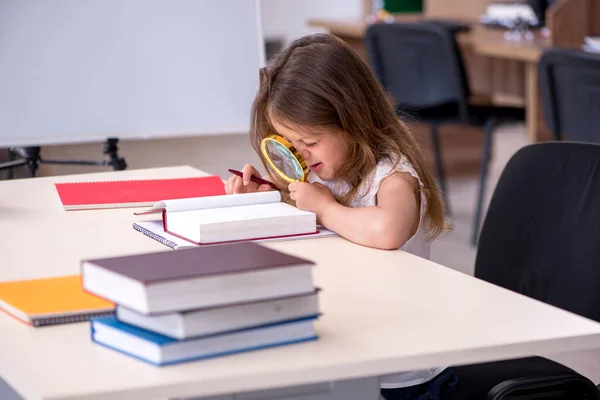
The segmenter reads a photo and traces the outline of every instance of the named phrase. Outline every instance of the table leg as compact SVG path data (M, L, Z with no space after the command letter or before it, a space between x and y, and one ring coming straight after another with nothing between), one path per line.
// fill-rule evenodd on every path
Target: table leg
M533 143L537 142L537 135L539 118L538 113L539 110L538 105L538 88L539 86L537 70L537 65L533 63L526 63L526 122L529 142Z
M530 143L552 140L552 135L546 126L543 118L543 114L541 94L538 77L538 63L527 62L525 71L526 87L526 121L528 138Z

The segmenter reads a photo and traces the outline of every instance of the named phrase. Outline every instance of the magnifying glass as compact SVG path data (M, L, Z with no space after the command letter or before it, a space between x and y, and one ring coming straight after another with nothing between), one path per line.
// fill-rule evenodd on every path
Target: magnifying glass
M273 171L280 177L288 183L297 182L306 182L309 172L306 163L293 145L284 138L278 135L269 135L262 140L261 145L261 151Z

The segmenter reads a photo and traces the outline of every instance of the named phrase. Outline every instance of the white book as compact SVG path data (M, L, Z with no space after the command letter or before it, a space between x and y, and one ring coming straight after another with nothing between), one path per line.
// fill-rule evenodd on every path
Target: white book
M157 241L166 246L175 250L196 247L200 246L199 245L173 235L164 231L162 220L158 220L154 221L142 221L133 223L132 228L148 237ZM256 242L272 242L294 240L314 239L335 236L339 236L338 234L320 225L317 225L318 234L312 235L306 235L266 238L254 240Z
M288 204L281 202L281 194L277 191L231 195L216 196L162 201L155 204L150 210L136 214L161 213L164 231L179 238L198 245L238 241L298 236L303 235L317 235L316 214L298 209Z
M223 306L311 293L315 292L312 277L313 262L249 242L216 246L195 247L176 251L166 251L113 257L101 259L83 260L81 265L83 287L86 291L143 314L171 313L202 308Z
M117 320L132 325L176 339L184 339L226 332L309 317L317 316L319 312L318 296L316 291L303 295L298 295L281 298L193 310L182 312L147 315L141 314L119 305L116 311Z

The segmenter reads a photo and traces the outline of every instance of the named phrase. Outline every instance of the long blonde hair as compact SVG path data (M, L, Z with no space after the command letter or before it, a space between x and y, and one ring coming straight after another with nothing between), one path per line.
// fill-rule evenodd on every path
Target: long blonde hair
M436 237L445 227L443 203L434 179L426 167L420 148L409 129L398 117L383 88L365 61L343 41L330 34L313 34L298 39L274 58L269 66L260 70L260 86L252 107L250 135L252 146L259 155L266 170L271 172L260 151L260 144L263 138L275 132L268 114L274 114L280 119L294 125L329 129L343 135L342 142L347 144L347 161L336 170L336 179L346 181L352 189L337 201L347 205L356 197L361 186L369 178L379 162L385 158L396 159L403 154L413 166L421 180L427 206L428 227L431 238Z

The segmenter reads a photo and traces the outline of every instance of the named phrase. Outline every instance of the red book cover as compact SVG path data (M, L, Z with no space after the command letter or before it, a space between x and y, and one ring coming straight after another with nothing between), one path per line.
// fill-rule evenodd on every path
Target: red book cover
M221 195L226 194L224 184L220 177L216 176L201 177L139 180L87 182L56 183L55 187L65 210L73 210L151 206L158 201L165 200Z

